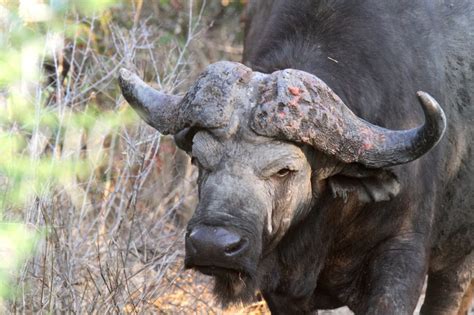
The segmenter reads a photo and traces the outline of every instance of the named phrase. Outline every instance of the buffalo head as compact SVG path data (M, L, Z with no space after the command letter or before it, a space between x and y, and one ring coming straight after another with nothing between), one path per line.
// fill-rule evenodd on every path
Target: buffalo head
M337 197L344 196L348 189L356 192L363 202L386 200L398 194L399 186L395 177L383 168L409 162L418 158L435 146L442 136L446 126L444 113L436 101L426 93L419 91L418 96L425 115L425 124L414 129L399 131L378 127L356 116L326 84L315 76L305 72L289 69L267 74L256 72L239 63L219 62L209 66L184 97L167 95L153 89L127 70L121 70L119 81L125 98L146 122L164 134L173 134L178 145L192 156L193 162L199 169L199 203L187 229L185 266L216 277L216 292L225 302L249 299L259 280L259 271L263 258L275 248L289 229L303 219L322 199L322 195L328 192ZM358 179L371 178L366 181L338 181L337 176L342 174Z

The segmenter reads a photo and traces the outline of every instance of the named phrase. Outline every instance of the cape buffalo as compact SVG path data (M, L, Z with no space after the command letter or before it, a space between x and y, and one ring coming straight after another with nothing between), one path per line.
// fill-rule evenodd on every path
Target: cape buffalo
M223 61L210 65L184 97L164 94L153 89L127 70L121 70L119 79L123 94L144 120L163 134L173 134L178 146L189 153L199 170L198 184L200 201L187 229L185 266L215 277L215 294L224 304L250 301L258 289L274 314L299 314L346 305L357 314L413 314L427 275L426 297L422 309L422 314L456 314L465 312L472 298L474 262L474 151L474 1L470 0L259 0L248 3L244 64Z

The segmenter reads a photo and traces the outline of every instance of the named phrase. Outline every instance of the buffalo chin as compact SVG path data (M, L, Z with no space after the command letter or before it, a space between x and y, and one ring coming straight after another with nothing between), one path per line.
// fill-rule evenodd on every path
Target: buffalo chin
M254 301L255 292L257 288L256 277L255 272L248 269L237 269L208 265L205 266L201 265L188 266L186 268L191 268L203 274L214 278L214 287L213 294L224 307L227 307L233 304L240 303L249 303Z
M223 306L223 307L227 307L233 304L240 303L247 304L254 301L257 288L256 276L252 273L234 270L227 272L217 272L212 275L214 278L214 290L213 292L216 297Z
M185 269L192 269L206 275L214 278L214 285L213 294L224 308L233 304L242 303L247 304L255 301L255 294L258 288L260 278L257 272L259 263L260 249L259 244L256 249L250 253L233 261L229 261L225 263L213 262L207 260L196 261L192 256L186 255L184 262Z

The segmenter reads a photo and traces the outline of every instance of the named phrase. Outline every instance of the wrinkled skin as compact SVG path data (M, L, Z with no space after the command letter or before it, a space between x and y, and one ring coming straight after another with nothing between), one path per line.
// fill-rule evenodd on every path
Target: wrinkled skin
M234 268L240 272L208 271L195 268L216 278L215 292L224 304L240 301L248 302L252 300L255 290L283 286L301 301L297 303L290 298L290 303L285 299L264 293L273 311L291 306L287 312L309 311L317 307L334 307L343 305L336 299L323 296L316 301L307 300L304 296L311 296L315 289L319 273L324 265L329 245L334 241L333 232L344 226L343 222L356 216L363 202L388 200L399 192L399 182L391 172L367 169L361 166L349 166L333 160L309 147L259 136L247 128L243 127L229 138L221 136L221 132L200 131L194 135L191 154L195 165L199 167L199 204L193 217L188 226L188 231L200 224L228 227L243 232L253 245L252 250L243 260L221 267ZM303 234L307 225L310 235ZM309 267L310 273L300 273ZM339 235L346 241L347 235ZM284 269L287 276L280 274ZM305 238L309 243L300 241Z
M267 255L286 232L291 224L296 222L306 215L312 203L311 168L307 154L299 146L258 136L248 130L244 129L229 139L224 139L203 130L195 135L192 150L193 161L199 168L199 195L200 201L193 218L188 225L188 230L199 224L223 226L238 230L247 237L252 245L252 249L242 262L237 260L235 268L243 271L234 277L217 277L215 290L224 302L235 302L235 298L249 301L252 298L260 277L260 257ZM235 266L225 266L230 268Z

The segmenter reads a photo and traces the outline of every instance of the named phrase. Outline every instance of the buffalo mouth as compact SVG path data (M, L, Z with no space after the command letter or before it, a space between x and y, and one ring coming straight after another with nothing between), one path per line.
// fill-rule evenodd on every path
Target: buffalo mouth
M206 265L196 264L192 263L188 261L185 261L185 269L193 269L205 275L210 276L230 278L239 278L241 279L249 276L251 274L242 268L231 266L223 266L211 264Z
M245 274L246 276L246 272L242 271L243 270L229 268L225 267L215 266L214 265L202 266L197 265L192 267L194 269L205 275L211 276L222 277L237 277L242 278Z

